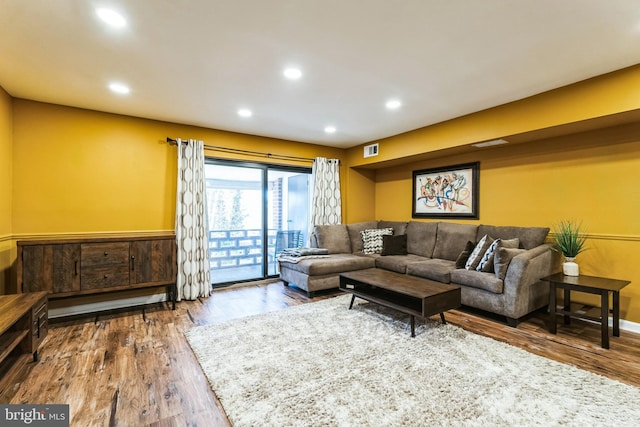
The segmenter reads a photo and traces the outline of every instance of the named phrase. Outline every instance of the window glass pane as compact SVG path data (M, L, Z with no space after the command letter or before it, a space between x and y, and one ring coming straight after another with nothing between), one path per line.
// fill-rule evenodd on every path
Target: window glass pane
M204 167L207 187L207 200L211 273L211 279L214 284L260 278L263 276L263 232L262 225L263 199L261 195L263 191L262 170L254 168L208 164Z
M279 170L268 170L268 208L269 246L268 250L269 256L268 275L279 274L276 257L283 249L300 247L305 246L308 234L309 217L308 213L309 199L309 188L310 176L308 172L294 172Z

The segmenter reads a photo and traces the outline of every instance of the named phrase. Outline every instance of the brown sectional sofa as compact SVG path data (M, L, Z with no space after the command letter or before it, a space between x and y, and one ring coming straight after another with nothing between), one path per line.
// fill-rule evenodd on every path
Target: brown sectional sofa
M283 260L279 262L281 279L287 284L292 284L306 291L311 296L318 290L339 288L339 273L375 267L461 286L462 304L507 317L508 324L516 326L519 318L549 304L549 285L539 279L560 270L560 257L545 241L549 228L461 224L444 222L424 222L370 221L351 224L316 226L311 235L311 247L327 248L330 254L325 257L312 257L294 262ZM456 267L456 263L469 242L477 243L485 234L494 239L514 239L519 248L503 248L496 251L493 271L479 271ZM406 254L397 255L363 254L362 230L392 228L394 236L406 234Z

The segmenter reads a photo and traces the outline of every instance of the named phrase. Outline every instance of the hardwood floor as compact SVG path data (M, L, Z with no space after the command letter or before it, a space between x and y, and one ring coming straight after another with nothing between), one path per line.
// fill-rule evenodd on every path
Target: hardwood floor
M248 286L216 290L210 299L179 302L174 312L164 303L121 312L67 320L51 324L49 334L40 348L40 361L35 364L29 354L17 358L10 373L0 370L0 403L65 403L71 406L71 426L229 426L223 410L209 386L182 332L192 327L270 311L335 296L338 292L319 295L311 299L295 287L285 287L281 282L267 283L257 282ZM576 321L569 326L558 324L558 335L548 334L545 313L536 313L516 328L511 328L500 322L466 311L454 310L447 313L447 320L466 329L525 349L531 352L582 368L636 386L640 386L640 335L621 330L621 337L611 339L611 350L605 350L599 347L599 327Z

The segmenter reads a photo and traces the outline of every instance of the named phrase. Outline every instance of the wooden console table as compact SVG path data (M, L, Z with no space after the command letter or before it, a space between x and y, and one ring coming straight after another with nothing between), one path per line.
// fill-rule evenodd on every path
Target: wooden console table
M612 309L613 317L613 336L619 336L619 307L620 301L619 296L620 290L630 283L630 281L583 275L577 276L567 276L562 273L558 273L553 275L545 277L541 279L550 283L550 300L549 304L550 322L549 329L551 333L556 334L557 330L556 318L557 314L564 315L564 324L570 324L570 317L585 319L601 323L601 346L607 350L609 347L609 328L608 324L609 306L609 292L613 295ZM593 294L600 295L601 299L601 313L600 317L594 317L572 312L570 305L570 291L575 291ZM564 304L563 309L558 310L556 306L556 288L564 289Z
M175 309L177 271L175 235L152 235L36 240L17 241L17 274L18 292L47 291L50 299L63 298L152 287L165 287L167 291L167 299L172 302Z
M4 295L0 296L0 364L8 357L15 348L20 347L24 353L32 353L34 362L38 361L38 347L47 335L48 329L48 301L46 292L36 292L32 293Z

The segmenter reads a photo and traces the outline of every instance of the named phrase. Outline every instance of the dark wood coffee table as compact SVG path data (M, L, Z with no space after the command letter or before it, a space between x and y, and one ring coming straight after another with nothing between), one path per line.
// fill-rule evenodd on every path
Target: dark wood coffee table
M439 313L443 323L446 323L444 315L445 311L459 307L461 303L461 290L459 286L446 284L422 278L375 268L349 272L340 274L339 289L352 294L350 310L356 297L388 307L410 315L411 325L411 336L415 338L415 316L425 318Z

